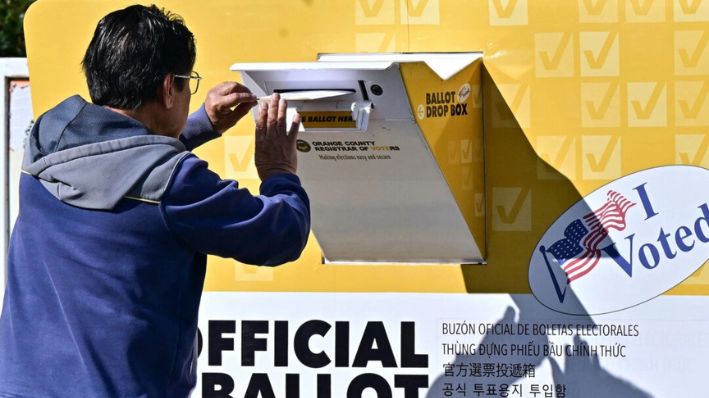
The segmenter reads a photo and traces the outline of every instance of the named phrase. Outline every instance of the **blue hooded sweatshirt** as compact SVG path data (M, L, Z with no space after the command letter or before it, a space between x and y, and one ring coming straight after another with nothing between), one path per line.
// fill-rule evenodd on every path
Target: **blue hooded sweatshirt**
M203 108L191 116L180 139L153 135L140 122L72 96L38 119L27 142L20 187L20 209L10 242L7 285L0 325L0 397L185 397L196 384L196 338L198 309L204 280L207 254L232 258L249 264L276 265L297 259L305 245L309 231L309 202L297 176L286 173L270 177L261 183L260 196L253 196L234 181L220 179L204 162L188 151L216 136Z

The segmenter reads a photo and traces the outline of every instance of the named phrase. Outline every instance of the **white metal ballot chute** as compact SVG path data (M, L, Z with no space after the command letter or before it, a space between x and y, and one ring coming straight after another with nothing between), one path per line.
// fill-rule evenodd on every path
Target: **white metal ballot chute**
M482 53L419 53L415 54L340 54L322 55L317 62L299 63L262 63L236 64L230 69L241 72L244 84L258 97L277 93L289 101L288 115L289 123L296 111L303 117L297 145L300 176L311 200L313 230L327 263L485 263L485 206L481 80Z

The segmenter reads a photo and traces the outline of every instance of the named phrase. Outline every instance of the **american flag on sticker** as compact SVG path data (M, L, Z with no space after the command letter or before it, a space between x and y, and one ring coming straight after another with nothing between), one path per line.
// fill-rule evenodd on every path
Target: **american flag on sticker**
M555 242L547 248L541 247L547 266L551 266L547 254L551 254L566 275L568 284L586 275L593 270L598 263L602 254L599 246L608 235L610 230L623 231L626 227L626 212L637 203L630 201L619 193L611 190L607 194L606 203L596 210L570 223L564 230L564 238Z

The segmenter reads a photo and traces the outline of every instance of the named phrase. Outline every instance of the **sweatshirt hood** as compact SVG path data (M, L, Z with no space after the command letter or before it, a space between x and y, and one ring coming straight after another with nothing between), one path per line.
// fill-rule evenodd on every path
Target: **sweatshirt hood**
M125 197L158 203L166 190L175 168L188 153L179 139L152 134L138 121L105 108L87 102L78 95L67 99L38 118L26 142L22 170L38 179L49 192L63 202L82 208L107 210L112 208Z

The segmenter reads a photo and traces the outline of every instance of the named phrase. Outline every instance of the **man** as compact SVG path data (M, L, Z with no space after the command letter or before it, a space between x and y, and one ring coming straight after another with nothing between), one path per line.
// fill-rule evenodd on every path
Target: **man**
M0 397L186 397L195 384L197 314L208 253L252 264L276 265L299 258L309 233L309 202L296 174L295 142L299 118L286 130L284 101L275 96L260 106L256 130L256 166L262 182L257 198L231 180L222 180L189 151L235 125L258 101L246 88L235 83L223 83L209 92L203 108L187 118L191 94L197 90L200 77L191 71L196 57L193 37L180 18L155 7L133 6L107 15L99 22L83 61L93 105L74 95L39 118L27 142L20 191L20 212L10 244L8 281L0 327Z

